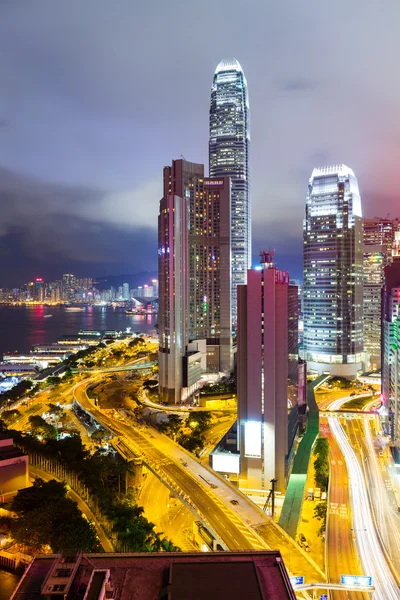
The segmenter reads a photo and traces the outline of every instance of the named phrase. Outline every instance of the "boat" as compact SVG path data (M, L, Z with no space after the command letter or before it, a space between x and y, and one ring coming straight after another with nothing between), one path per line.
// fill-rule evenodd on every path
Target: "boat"
M45 314L44 313L43 318L49 318L53 316L54 315L47 313L49 314Z
M84 310L84 308L82 307L66 307L65 310L71 312L80 312Z

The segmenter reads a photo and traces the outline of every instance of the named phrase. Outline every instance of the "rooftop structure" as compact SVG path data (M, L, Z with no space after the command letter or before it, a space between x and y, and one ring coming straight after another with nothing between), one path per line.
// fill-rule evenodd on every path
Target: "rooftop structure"
M219 600L223 598L236 600L296 600L286 569L279 551L244 552L222 553L159 553L137 554L73 554L69 556L41 555L33 559L13 594L10 600L52 600L56 598L101 600L108 597L117 600L132 598L136 600Z

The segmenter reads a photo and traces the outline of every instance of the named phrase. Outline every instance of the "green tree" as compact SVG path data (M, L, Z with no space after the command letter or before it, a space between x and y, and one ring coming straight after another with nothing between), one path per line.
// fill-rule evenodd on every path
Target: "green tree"
M91 438L94 442L101 443L108 437L108 433L103 429L97 429L91 434Z
M64 411L63 407L59 405L51 403L50 404L49 402L48 407L49 412L55 415L62 415L62 414Z
M39 550L46 545L50 545L53 552L70 549L75 550L94 551L99 548L97 537L93 526L83 517L75 502L67 498L65 485L52 479L47 483L40 479L36 479L33 486L19 491L12 504L12 511L17 514L17 518L13 520L11 528L14 539L19 543L31 546Z
M199 455L201 451L204 447L205 441L204 437L193 434L194 435L186 435L182 434L178 439L178 443L184 448L190 452L191 452L197 456Z
M57 385L61 382L61 378L57 376L49 376L46 380L47 384L52 385Z
M322 522L321 526L318 532L318 535L322 535L325 531L326 527L327 509L327 502L320 502L315 505L314 510L314 518Z
M17 409L10 409L12 410L4 410L1 416L6 425L11 424L19 418L21 414Z
M37 415L34 415L29 417L30 426L33 434L37 436L41 436L48 439L53 439L57 437L57 432L56 428L49 424L41 417Z
M212 414L208 411L192 411L188 416L185 423L186 427L189 427L194 430L197 434L205 431L209 426L212 419Z

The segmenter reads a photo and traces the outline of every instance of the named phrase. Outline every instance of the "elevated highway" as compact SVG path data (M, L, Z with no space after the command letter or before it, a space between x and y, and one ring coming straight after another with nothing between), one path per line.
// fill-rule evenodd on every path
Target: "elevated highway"
M233 550L279 548L287 566L292 574L304 575L308 581L317 581L326 576L295 542L241 492L231 484L199 461L166 436L147 426L134 426L125 420L115 420L101 411L88 397L86 391L88 385L97 380L94 378L76 385L73 396L78 405L100 424L118 437L132 454L140 457L156 476L186 503L189 507L221 543L221 547Z

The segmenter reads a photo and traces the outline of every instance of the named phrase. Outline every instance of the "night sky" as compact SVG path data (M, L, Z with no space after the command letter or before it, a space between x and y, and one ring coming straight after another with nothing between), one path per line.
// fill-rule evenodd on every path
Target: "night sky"
M156 269L156 230L163 166L180 157L207 164L209 94L214 71L221 58L234 56L241 63L248 81L251 113L251 191L253 210L253 251L255 262L261 247L275 247L278 265L297 277L301 276L302 222L308 179L314 166L343 162L353 168L358 177L365 216L400 215L400 118L399 34L400 8L399 0L338 0L329 3L318 0L203 0L199 2L183 0L0 0L0 286L19 284L39 275L51 280L67 270L81 276L126 273Z

